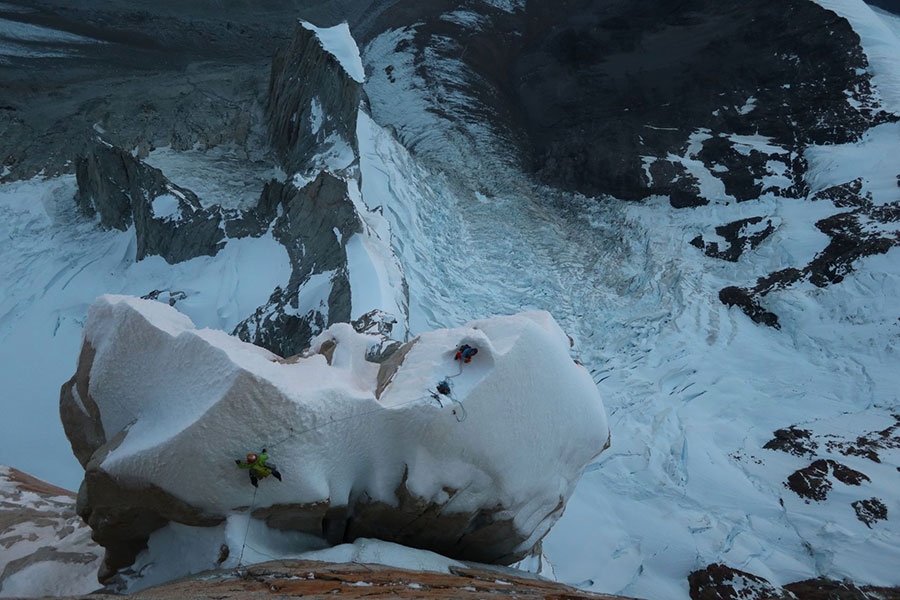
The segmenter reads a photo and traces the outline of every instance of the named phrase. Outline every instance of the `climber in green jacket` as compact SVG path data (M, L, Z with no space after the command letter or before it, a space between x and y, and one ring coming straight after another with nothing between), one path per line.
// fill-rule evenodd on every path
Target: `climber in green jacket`
M250 481L254 487L258 487L258 480L268 477L271 473L277 480L281 481L282 477L277 468L273 463L268 463L269 456L265 448L259 454L251 453L247 455L247 462L245 463L239 459L235 459L235 462L240 468L249 470Z

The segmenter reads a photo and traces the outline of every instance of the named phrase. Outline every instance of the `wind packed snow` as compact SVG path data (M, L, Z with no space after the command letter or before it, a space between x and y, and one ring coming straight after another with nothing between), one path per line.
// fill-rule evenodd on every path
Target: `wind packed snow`
M155 485L210 514L243 515L249 498L253 508L326 502L333 506L351 506L356 493L393 506L400 480L414 497L441 505L441 512L472 514L501 507L525 541L515 551L527 551L558 520L560 503L571 494L585 466L604 450L608 437L605 410L588 371L569 357L569 339L548 313L536 311L475 321L460 327L421 333L404 356L402 363L378 394L380 365L363 359L375 339L344 324L333 325L313 341L313 353L327 342L337 344L329 361L320 353L286 363L267 351L216 330L196 329L186 316L163 303L106 294L92 305L85 328L85 341L96 351L90 371L90 393L100 412L106 439L125 435L99 465L114 478ZM261 483L259 494L251 493L246 471L235 468L233 458L265 446L285 479ZM302 547L303 535L272 531L274 539L287 538L281 552ZM467 365L453 358L461 343L479 348L475 359ZM190 564L164 569L170 577L195 570ZM436 398L435 389L439 381L451 381L451 392ZM229 534L202 532L217 548ZM181 536L185 526L173 525L159 536ZM234 566L244 546L231 548L228 566ZM157 561L152 537L147 560ZM215 553L202 553L208 569ZM159 466L179 463L178 470Z
M357 45L350 32L347 22L328 28L320 28L301 20L301 25L308 30L315 32L323 48L335 57L350 77L361 84L365 81L365 74Z
M178 220L181 215L178 198L171 194L163 194L153 199L152 204L152 210L155 218L166 220Z
M362 538L351 544L345 544L322 550L303 553L298 558L308 560L341 563L371 563L385 565L401 569L436 572L450 573L451 567L465 568L466 564L432 552L414 549L384 541Z

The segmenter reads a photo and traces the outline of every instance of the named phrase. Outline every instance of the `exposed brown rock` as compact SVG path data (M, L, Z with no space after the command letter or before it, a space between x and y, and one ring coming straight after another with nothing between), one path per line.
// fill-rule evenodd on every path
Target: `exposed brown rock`
M391 598L445 600L472 600L490 598L516 598L522 600L625 600L620 597L591 593L523 573L517 574L510 571L497 571L481 568L452 568L450 573L425 572L400 569L382 565L354 563L324 563L312 561L274 561L245 568L238 572L228 571L209 573L135 593L128 597L134 600L239 600L290 598L301 597L308 600L345 599L372 599ZM87 600L109 600L122 597L92 594Z
M38 479L28 474L11 467L7 467L9 471L6 477L6 479L16 484L19 490L29 491L43 496L66 497L75 498L75 494L72 492Z
M382 362L377 377L377 383L375 395L378 399L390 383L395 373L403 363L404 358L409 352L418 340L418 337L399 347L388 359Z
M72 378L62 385L60 395L60 416L66 435L69 440L76 458L84 468L96 450L106 443L98 406L91 397L89 390L90 382L90 374L96 351L90 343L85 341L82 346L76 371Z
M0 466L0 481L4 484L0 490L0 596L9 596L11 579L18 579L13 585L20 590L24 577L29 577L29 587L39 593L56 589L55 582L30 581L32 574L26 570L36 564L42 574L56 568L64 576L90 575L96 571L101 562L102 548L91 542L87 528L74 510L75 498L73 493L42 481L13 468ZM86 588L82 582L75 590L90 591L100 586L96 583Z
M525 553L510 554L510 549L525 541L524 535L516 530L511 515L505 514L501 507L473 512L448 513L444 510L458 490L445 489L449 497L445 503L429 502L410 493L406 486L407 478L406 473L395 491L397 505L371 500L366 496L361 497L351 506L333 506L327 502L290 505L280 504L253 510L253 517L265 520L267 525L275 529L298 531L322 537L332 544L340 544L362 538L389 539L399 544L431 550L445 555L484 563L499 564L510 564L525 557ZM560 502L553 512L561 512L564 508L564 500L560 497Z
M118 570L132 564L138 554L146 547L150 534L171 521L197 526L215 526L224 521L225 516L208 514L201 509L190 505L155 485L144 482L134 488L123 481L117 481L99 467L107 454L124 439L124 432L96 452L86 467L85 477L79 490L76 507L79 515L92 529L92 539L106 549L103 563L97 577L102 583L114 576Z

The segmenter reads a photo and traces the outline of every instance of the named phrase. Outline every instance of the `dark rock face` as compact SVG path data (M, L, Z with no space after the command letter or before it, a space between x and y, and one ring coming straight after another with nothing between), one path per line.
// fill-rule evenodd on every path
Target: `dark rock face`
M691 600L869 600L875 598L886 600L894 600L900 598L900 589L868 586L858 586L850 582L830 580L823 578L801 581L778 587L761 577L719 564L712 564L703 569L693 572L689 575L690 593Z
M274 221L275 238L286 247L293 267L291 278L285 289L276 289L269 301L235 328L235 334L245 340L264 347L281 356L291 356L306 348L311 338L333 323L350 321L350 289L347 268L346 242L355 233L362 232L362 223L352 201L347 194L347 183L322 171L314 181L299 189L288 183L271 182L264 191L259 204L273 210L279 206L284 213ZM300 290L315 277L325 278L330 291L320 299L318 305L300 314Z
M834 460L818 459L807 467L799 470L790 475L785 485L801 497L807 500L824 501L832 487L831 477L844 484L858 486L864 481L870 481L869 477Z
M467 512L442 512L446 505L428 501L411 493L406 486L406 473L395 491L397 505L373 501L366 495L361 495L349 506L333 506L328 503L285 505L275 505L254 510L253 517L265 521L269 527L289 531L298 531L321 536L330 544L348 543L360 538L382 539L413 547L428 549L447 556L489 564L510 564L523 558L526 553L511 553L510 549L526 540L517 530L511 518L504 517L502 509ZM457 490L445 489L452 499ZM558 511L563 510L564 502L561 497Z
M716 163L729 168L725 188L739 199L760 195L753 176L765 162L764 154L736 158L731 142L715 134L765 135L781 146L792 149L811 143L853 141L876 117L867 77L856 73L867 65L856 35L844 20L813 3L797 0L786 2L755 0L751 2L693 0L674 7L660 1L610 2L594 0L573 0L562 3L545 1L528 2L523 47L513 66L512 86L519 101L531 144L534 169L543 181L591 195L611 194L624 199L637 199L652 194L669 194L673 181L647 178L640 162L643 155L666 161L667 153L686 143L689 135L702 128L710 132L700 157L709 165ZM852 107L843 93L849 89L862 104L860 109Z
M149 255L159 255L172 264L202 255L215 255L228 238L263 235L273 223L274 237L287 248L293 271L287 286L273 290L268 302L236 327L234 334L285 357L307 348L310 338L332 323L350 320L350 290L344 245L351 235L362 231L362 222L347 194L347 182L324 172L355 168L357 161L356 122L362 96L362 85L353 79L332 54L324 49L316 33L299 24L291 43L276 54L272 65L266 114L270 131L270 143L288 174L301 173L314 180L299 190L292 184L272 180L261 192L257 206L247 211L202 208L195 193L171 183L161 172L107 142L95 138L88 153L77 160L78 204L87 215L99 214L102 227L125 230L133 224L137 235L137 261ZM324 298L300 299L301 290L316 277L316 285L329 287Z
M691 600L794 600L795 596L791 593L770 583L765 579L749 573L728 567L722 564L714 563L701 570L692 572L688 577Z
M272 224L275 238L286 247L292 266L292 275L286 287L274 290L269 302L237 326L234 334L283 356L290 356L307 347L311 337L332 323L350 321L350 289L347 271L345 243L355 233L363 231L362 221L347 193L347 182L321 171L315 180L300 189L291 184L272 180L263 190L256 207L247 211L202 208L195 194L168 181L161 171L145 164L124 151L97 139L90 154L78 160L78 192L75 202L89 215L99 214L101 226L123 230L134 224L137 241L137 260L158 254L172 264L202 255L213 255L226 244L226 239L263 235ZM318 306L300 311L299 291L315 276L326 277L330 292ZM160 198L168 201L170 208L178 210L169 215L156 215L153 210ZM178 299L178 292L170 293L170 303Z
M886 520L888 517L888 510L886 505L879 499L874 497L869 499L856 501L851 504L855 511L859 520L871 528L872 524L880 520Z
M818 445L816 442L811 439L812 435L811 431L792 426L786 429L779 429L774 432L775 437L763 446L765 449L778 450L798 456L814 455Z
M143 163L121 149L95 138L88 155L78 158L76 168L78 190L75 200L83 212L90 216L99 215L101 227L123 230L134 224L137 242L137 261L154 254L173 264L199 256L216 254L224 245L223 216L220 210L207 210L202 208L195 194L170 182L159 170ZM155 210L164 210L163 214L156 214Z
M719 298L722 303L728 306L736 306L755 322L780 329L780 326L777 315L763 308L757 299L753 289L749 290L735 286L729 286L719 291ZM781 273L789 284L800 279L794 276L796 270L791 269Z
M671 195L674 207L698 206L710 200L698 197L697 180L680 162L690 144L697 145L695 157L722 180L727 194L739 201L755 198L767 190L759 181L771 160L782 164L788 184L778 192L794 197L803 191L802 176L805 165L798 151L808 144L850 142L872 125L890 118L877 110L858 36L844 19L806 0L754 0L750 2L695 0L674 5L654 0L633 2L597 0L529 1L523 9L507 13L485 6L467 6L482 22L476 27L439 16L456 8L456 4L436 2L426 5L402 0L381 16L382 28L410 27L415 32L400 50L413 52L418 74L426 84L433 83L434 111L456 121L487 121L519 151L522 165L545 184L594 196L610 195L632 201L652 195ZM765 148L746 148L733 136L766 136L772 143ZM448 82L448 67L434 57L463 61L465 68ZM372 78L394 79L394 65L381 65ZM454 93L440 93L442 84Z
M509 550L525 541L525 537L518 531L511 517L499 506L493 509L481 509L473 512L455 513L443 510L450 500L443 503L430 502L413 494L406 488L406 472L403 480L396 490L397 505L372 501L366 497L360 498L351 511L353 518L346 521L344 536L346 541L361 538L389 539L403 545L429 549L445 555L483 563L509 565L525 557L527 552L513 553ZM565 500L561 497L554 513L560 513L564 510ZM444 488L452 500L457 490ZM408 519L410 514L419 515L413 520Z
M381 16L385 26L412 31L395 49L411 55L418 87L431 100L430 112L449 121L448 129L464 129L474 153L488 156L497 146L512 148L521 166L542 183L591 196L639 200L652 195L667 196L672 207L680 209L750 201L766 196L778 202L803 202L810 193L804 151L809 145L854 142L871 126L898 119L879 108L858 36L846 20L808 0L690 1L676 4L655 1L535 0L507 13L483 6L465 6L475 16L463 23L434 15L453 11L456 5L400 1ZM873 207L863 199L846 214L822 219L816 226L833 240L810 264L790 265L759 277L755 283L736 282L720 291L721 302L738 307L757 323L780 328L779 317L765 305L765 295L808 279L820 287L840 282L860 258L884 252L898 243L895 233L866 230L863 222L896 223L895 205ZM691 242L712 259L735 261L769 239L780 225L762 208L757 216L721 224L709 222L708 231ZM377 63L367 85L400 88L411 73L399 73L395 64ZM436 137L424 131L408 131L403 138L413 145ZM471 123L487 124L496 135L485 139ZM715 187L702 184L698 171L715 179ZM852 201L852 184L847 184L846 195ZM829 198L824 191L810 200Z
M745 251L755 248L774 232L775 228L772 224L771 220L767 220L764 227L757 227L754 232L751 228L759 225L763 221L762 217L752 217L727 224L715 228L716 233L727 241L729 245L726 249L719 249L718 241L705 242L700 235L692 240L691 244L701 249L708 256L732 262L736 262Z
M164 0L143 6L120 0L87 0L69 5L50 0L0 5L0 16L6 20L55 29L94 40L98 43L71 44L51 39L29 41L28 46L47 57L7 56L0 68L0 163L11 170L0 179L26 179L42 172L46 176L73 172L72 155L84 152L81 139L94 124L101 126L115 145L143 152L165 146L183 150L233 144L249 155L265 150L263 105L273 50L290 42L298 17L325 27L347 21L355 35L370 29L369 23L393 0L274 0L265 3L219 2L200 4Z
M340 144L351 148L353 157L358 153L356 138L356 121L362 95L362 85L350 77L335 57L324 49L316 33L299 24L290 45L278 51L273 60L266 113L271 133L271 143L288 173L304 172L310 169L310 160L317 154L327 153L331 150L340 151Z

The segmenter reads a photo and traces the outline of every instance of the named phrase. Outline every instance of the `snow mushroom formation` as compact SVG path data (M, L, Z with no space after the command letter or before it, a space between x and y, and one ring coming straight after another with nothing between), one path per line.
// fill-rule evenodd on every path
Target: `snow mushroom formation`
M157 581L218 566L235 566L244 558L266 560L369 536L434 551L456 558L507 565L529 554L560 516L584 468L609 445L609 431L604 407L589 372L569 356L570 341L549 313L538 311L474 321L461 327L425 333L404 344L392 343L380 334L360 333L348 324L335 324L315 338L308 352L286 359L220 331L196 328L189 318L164 303L108 294L97 299L89 311L77 373L61 389L61 413L73 450L86 470L78 499L78 513L93 527L93 538L107 549L100 578L148 576ZM266 447L284 480L263 479L256 490L234 460ZM479 350L469 363L455 359L456 350L465 343Z

